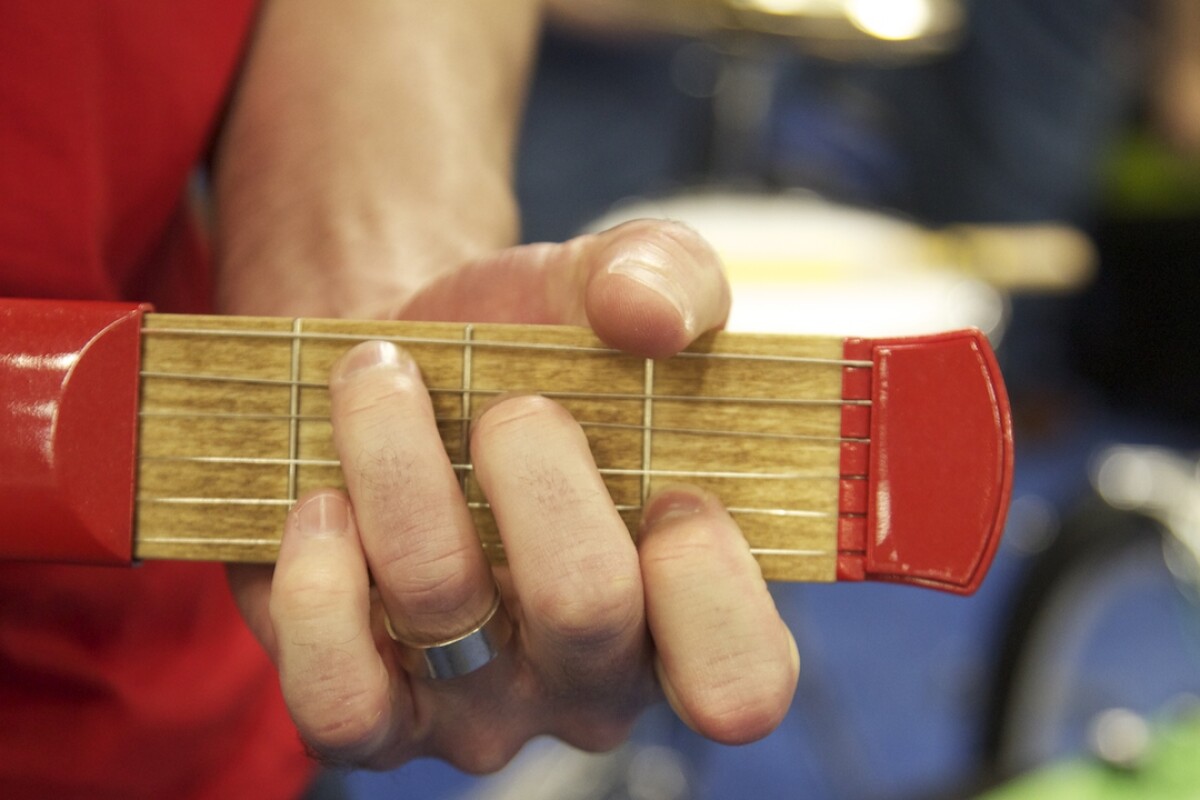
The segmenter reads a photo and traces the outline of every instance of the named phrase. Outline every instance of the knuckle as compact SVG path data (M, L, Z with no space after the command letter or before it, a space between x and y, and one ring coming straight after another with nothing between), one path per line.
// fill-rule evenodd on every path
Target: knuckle
M686 578L692 573L703 569L710 565L715 554L723 552L726 548L718 525L703 515L696 515L671 525L670 530L657 529L643 533L639 538L639 550L643 567L651 574L663 574L676 578Z
M413 376L401 371L369 370L360 377L356 376L345 385L331 387L332 417L335 438L344 439L348 433L368 442L394 428L398 410L414 407L417 403L427 402L425 389Z
M382 501L390 497L410 482L419 465L412 454L401 451L385 431L386 420L381 420L367 431L364 443L354 450L346 466L354 471L358 486L369 493L372 498Z
M709 250L710 246L706 239L693 227L680 220L663 220L652 228L652 234L666 250L673 250L694 251L698 249Z
M383 716L355 716L341 710L336 717L310 725L302 735L307 744L325 760L343 763L362 763L370 760L380 746L384 731L378 720Z
M388 693L377 684L351 681L345 677L354 669L343 659L326 657L321 668L303 676L302 685L290 686L287 694L290 707L301 737L312 750L325 760L347 763L366 763L381 750L389 732Z
M635 717L601 721L589 720L589 724L573 726L570 730L560 732L558 737L568 744L581 750L594 753L602 753L611 751L618 747L628 739L635 721Z
M407 553L390 559L380 572L406 614L415 617L456 618L477 599L480 589L472 571L465 567L474 561L473 554L465 547L437 553Z
M498 772L514 759L525 743L521 738L506 734L493 728L488 729L455 744L450 761L455 767L471 775L486 775Z
M693 268L697 266L714 267L720 263L710 243L694 228L681 220L638 220L628 223L632 240L638 248L657 255L661 263L687 265Z
M273 582L269 606L270 617L276 626L309 623L340 615L349 606L354 603L357 593L355 586L334 570L315 566L311 568L283 571L278 571Z
M560 642L575 647L600 646L622 636L640 624L643 617L643 593L636 565L630 570L623 559L605 559L602 566L587 570L587 580L557 580L535 592L529 600L531 612L546 631Z

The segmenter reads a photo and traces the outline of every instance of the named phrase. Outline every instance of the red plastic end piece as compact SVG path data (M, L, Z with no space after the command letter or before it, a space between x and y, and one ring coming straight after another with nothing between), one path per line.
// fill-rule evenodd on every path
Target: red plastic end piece
M1012 486L1013 445L1009 405L999 370L986 338L976 330L900 339L846 340L846 359L871 362L869 471L865 520L860 498L842 497L854 505L842 508L843 525L839 538L839 579L901 582L969 595L979 587L990 565L1003 529ZM863 400L862 380L856 375L843 384L846 401Z
M127 564L131 561L135 478L141 318L146 307L133 304L16 300L0 299L0 521L0 559L9 559L104 564Z

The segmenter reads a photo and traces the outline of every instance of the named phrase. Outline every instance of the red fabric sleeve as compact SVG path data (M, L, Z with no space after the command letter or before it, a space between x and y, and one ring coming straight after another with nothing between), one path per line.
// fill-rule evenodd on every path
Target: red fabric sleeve
M206 310L211 296L201 240L183 201L193 168L209 146L248 40L254 12L252 0L5 0L0 27L0 296L149 300L163 310ZM0 563L0 797L109 798L284 798L298 795L313 773L282 703L274 669L242 623L218 565L152 564L128 570Z

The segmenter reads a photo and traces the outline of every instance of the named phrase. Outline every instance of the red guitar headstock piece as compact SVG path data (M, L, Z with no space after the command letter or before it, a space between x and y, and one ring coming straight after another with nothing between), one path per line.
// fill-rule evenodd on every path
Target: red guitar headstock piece
M869 362L871 366L847 366L842 377L845 401L870 401L845 406L842 435L852 440L842 447L838 580L868 580L911 584L962 594L974 593L983 580L1001 537L1012 487L1013 445L1010 411L1002 379L989 343L980 331L968 330L920 337L889 339L848 339L844 348L846 360Z

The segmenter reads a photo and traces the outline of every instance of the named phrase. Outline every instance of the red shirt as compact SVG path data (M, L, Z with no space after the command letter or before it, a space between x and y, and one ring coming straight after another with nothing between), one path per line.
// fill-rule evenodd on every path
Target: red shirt
M0 296L149 300L161 310L206 310L211 301L203 249L183 202L192 169L208 148L248 39L254 12L252 0L0 0ZM219 565L150 564L130 569L0 563L0 798L278 798L298 796L313 773L281 700L275 671L238 616Z

